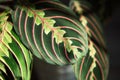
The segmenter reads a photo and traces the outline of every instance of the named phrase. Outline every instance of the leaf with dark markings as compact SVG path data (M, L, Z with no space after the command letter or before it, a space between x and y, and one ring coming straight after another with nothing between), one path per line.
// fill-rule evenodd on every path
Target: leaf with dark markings
M86 55L88 48L88 41L86 32L84 28L81 23L77 20L75 15L74 14L69 8L62 4L58 2L50 1L39 1L35 3L36 10L35 8L34 8L19 6L17 6L15 11L13 14L13 19L15 31L20 35L22 41L32 52L35 55L39 58L44 60L49 63L54 64L62 65L71 64L75 63L80 57L84 57L81 55ZM31 12L30 13L30 15L28 15L27 11ZM39 4L39 8L38 6ZM66 41L67 40L69 41Z
M78 16L80 21L86 30L88 37L89 44L88 51L89 49L87 56L79 60L78 61L74 66L75 76L76 74L77 80L107 80L108 71L109 67L108 60L108 55L106 51L105 41L103 36L102 25L102 24L94 12L92 12L91 8L89 6L90 4L86 1L81 1L73 0L75 1L71 2L71 9L75 10L74 11ZM81 13L79 9L82 9L82 11ZM76 3L77 1L77 5ZM89 5L86 5L87 4Z

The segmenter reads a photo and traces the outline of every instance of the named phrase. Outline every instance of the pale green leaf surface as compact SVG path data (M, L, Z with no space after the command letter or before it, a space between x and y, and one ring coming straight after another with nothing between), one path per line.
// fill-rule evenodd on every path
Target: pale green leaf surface
M5 74L6 72L5 67L3 63L1 61L0 63L0 70L2 70Z
M40 25L42 23L41 18L43 18L45 15L46 14L42 11L36 11L35 16L36 14L36 18L35 21L37 25Z
M57 27L55 31L54 29L54 37L56 41L57 44L61 43L62 41L63 43L63 37L66 32L65 31L58 28Z
M46 18L45 18L43 26L44 28L45 34L48 34L52 29L53 27L54 29L54 25L56 21L52 19Z
M78 58L83 57L82 55L84 55L80 53L77 48L73 48L72 50L74 55L75 54Z
M64 41L65 46L68 52L70 52L72 50L71 47L71 46L73 42L69 39L66 38Z
M34 15L32 11L28 10L27 9L27 14L29 17L33 17Z

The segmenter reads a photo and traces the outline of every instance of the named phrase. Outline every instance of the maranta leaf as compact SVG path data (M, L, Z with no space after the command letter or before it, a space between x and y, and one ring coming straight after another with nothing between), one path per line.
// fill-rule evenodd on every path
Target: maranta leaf
M12 14L14 15L13 18L14 26L15 30L20 37L22 41L32 52L35 55L39 58L49 63L54 64L62 65L71 64L75 63L79 58L85 56L88 50L88 41L87 34L84 27L82 25L76 18L75 14L67 7L64 5L58 2L48 1L39 1L35 4L35 8L33 8L25 6L17 6L15 12ZM30 11L30 17L29 15L26 11Z
M17 35L13 32L13 28L11 23L7 21L8 17L7 15L6 17L7 14L3 12L3 13L0 14L0 79L3 80L12 80L10 79L17 80L21 79L26 80L30 80L31 72L31 63L32 57L30 51L29 52L26 48L21 42Z
M106 49L105 40L103 36L102 26L103 27L101 24L102 24L94 12L95 11L92 11L89 5L91 5L88 2L84 1L82 1L74 0L73 3L71 3L71 9L73 9L73 10L78 16L80 21L86 29L87 34L89 39L88 38L89 44L88 51L89 49L87 56L79 60L78 61L74 66L75 72L75 74L78 80L107 80L109 66L108 55ZM74 3L75 2L77 2L77 5ZM80 7L82 11L79 10ZM87 3L88 5L86 5Z

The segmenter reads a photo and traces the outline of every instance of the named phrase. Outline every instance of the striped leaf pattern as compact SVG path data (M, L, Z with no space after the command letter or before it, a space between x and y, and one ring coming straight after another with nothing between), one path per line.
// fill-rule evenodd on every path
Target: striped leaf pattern
M32 58L31 54L22 44L19 39L17 35L13 32L13 28L11 23L7 21L8 17L9 16L5 16L7 15L6 13L8 12L2 12L4 13L0 13L0 80L30 80L31 72L31 62Z
M74 11L80 18L79 19L80 21L86 29L86 31L88 35L88 42L89 40L88 49L88 55L81 59L83 60L78 60L78 61L74 66L74 68L75 74L78 80L107 80L108 71L109 67L108 60L108 55L106 50L105 41L103 35L102 26L98 18L93 11L92 13L90 7L90 6L87 2L83 1L73 0L75 1L71 2L71 7ZM87 4L89 5L86 5Z
M76 62L79 59L85 56L88 50L88 41L87 34L84 27L83 26L77 19L77 18L73 12L67 7L58 2L50 1L46 0L44 1L40 1L36 2L34 7L32 9L31 6L17 6L14 13L12 14L14 15L13 17L14 27L16 32L20 37L22 41L32 52L32 53L40 59L41 59L51 64L64 65L68 64L72 64Z

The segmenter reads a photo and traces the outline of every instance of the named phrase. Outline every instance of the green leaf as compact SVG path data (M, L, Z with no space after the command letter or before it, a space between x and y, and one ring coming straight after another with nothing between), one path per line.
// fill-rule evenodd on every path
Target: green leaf
M35 4L36 10L35 8L33 9L27 6L17 6L14 12L12 17L14 25L14 28L16 32L19 36L21 40L27 48L31 50L34 55L43 60L47 62L47 63L61 65L72 64L76 62L80 57L84 57L81 55L86 55L86 53L88 49L88 41L87 34L83 25L79 22L77 18L74 14L69 8L62 4L56 1L41 1ZM83 49L81 50L74 50L75 53L73 53L72 45L78 47ZM28 16L27 10L30 10L33 14L32 16ZM66 38L70 40L66 41L65 40ZM40 5L39 7L37 6ZM71 51L72 49L72 53ZM77 51L77 55L76 53ZM78 53L79 51L79 55ZM24 9L25 8L27 9Z
M91 8L91 3L90 5L88 1L77 1L78 2L77 5L73 3L77 2L76 1L77 0L71 0L71 8L78 16L80 21L86 30L86 32L88 36L88 40L89 44L88 47L88 51L87 55L82 58L82 61L80 58L74 65L74 70L77 80L107 80L108 73L109 67L108 55L109 55L106 50L105 41L103 35L102 27L104 27L100 24L103 24L98 20L102 17L97 17L96 14L96 12L94 12L93 8ZM93 11L90 15L89 12L91 11ZM82 11L83 12L80 12L80 7ZM81 13L84 12L87 14L85 14ZM77 6L78 5L80 6Z
M0 63L4 63L2 64L0 64L0 68L3 72L7 74L6 76L9 77L13 78L13 80L20 80L18 79L26 80L30 80L31 71L31 67L32 57L30 51L28 50L27 49L21 42L18 37L14 32L13 27L12 29L12 24L6 20L5 22L4 20L4 24L0 22L1 33L0 34ZM4 75L1 74L0 76L3 80L4 79ZM6 70L10 72L8 75L6 72L5 72ZM5 17L7 16L5 15L4 15ZM2 21L1 19L0 21Z

